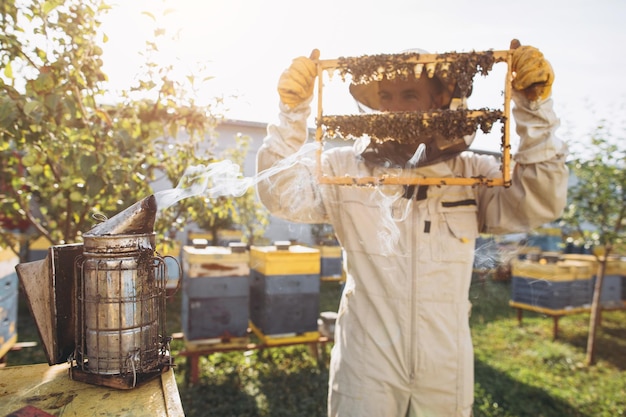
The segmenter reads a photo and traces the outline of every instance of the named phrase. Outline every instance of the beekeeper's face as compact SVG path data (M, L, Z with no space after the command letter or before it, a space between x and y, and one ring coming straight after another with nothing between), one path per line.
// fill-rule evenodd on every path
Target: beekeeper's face
M379 82L379 88L378 92L381 110L391 112L416 111L426 111L438 109L448 105L450 100L443 87L440 81L434 78L429 78L424 74L418 79L407 80L403 79L383 80Z

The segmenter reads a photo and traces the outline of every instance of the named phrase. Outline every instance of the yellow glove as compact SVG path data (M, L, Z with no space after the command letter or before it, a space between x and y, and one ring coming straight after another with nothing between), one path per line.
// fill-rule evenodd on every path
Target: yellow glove
M320 54L319 50L314 49L309 58L302 56L293 60L289 68L282 73L278 83L278 91L281 101L288 106L292 108L303 102L312 96L317 70L314 60L318 59Z
M513 74L512 85L515 90L522 91L527 98L532 101L548 98L551 93L551 89L554 79L554 73L550 64L539 50L531 46L520 46L520 42L515 38L511 43L511 49L514 50L512 58L512 68Z

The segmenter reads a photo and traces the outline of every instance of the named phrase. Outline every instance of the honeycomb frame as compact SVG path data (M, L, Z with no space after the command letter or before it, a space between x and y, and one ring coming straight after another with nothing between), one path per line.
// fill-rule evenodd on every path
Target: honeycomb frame
M315 140L319 144L316 156L316 169L317 179L320 184L351 185L430 185L501 186L508 187L511 183L510 127L512 70L511 66L512 50L456 52L437 54L394 54L319 60L315 60L317 71L317 110ZM507 68L504 84L504 97L500 120L502 124L501 147L501 176L490 178L482 176L474 177L427 177L386 175L366 177L340 176L330 176L323 173L321 159L324 148L324 121L333 116L337 120L355 118L366 118L372 115L364 114L344 116L339 115L331 116L324 115L322 102L324 84L323 79L324 73L340 72L343 81L348 73L363 82L365 77L379 78L402 65L416 69L415 75L425 70L429 72L429 77L433 77L433 71L453 72L456 68L457 77L466 73L461 65L467 65L472 59L473 71L469 80L465 79L462 88L465 92L470 88L474 76L480 66L482 75L486 76L491 70L489 63L477 62L477 58L488 56L492 64L505 63ZM423 121L437 117L444 112L464 112L455 116L466 120L486 117L487 109L465 110L441 110L424 113L412 112ZM379 61L384 61L385 65L366 63L366 70L359 74L350 73L348 69L349 64L372 58ZM392 119L395 113L376 113L376 117ZM461 67L454 67L460 61ZM462 81L456 77L459 86Z

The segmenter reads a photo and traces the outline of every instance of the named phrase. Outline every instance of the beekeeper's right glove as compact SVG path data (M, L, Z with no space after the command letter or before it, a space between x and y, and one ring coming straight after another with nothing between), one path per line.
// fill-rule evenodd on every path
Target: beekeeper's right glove
M309 58L302 56L294 59L289 67L281 75L278 84L278 91L281 101L290 108L293 108L307 100L313 95L313 91L317 70L314 60L318 59L320 54L319 50L314 49Z

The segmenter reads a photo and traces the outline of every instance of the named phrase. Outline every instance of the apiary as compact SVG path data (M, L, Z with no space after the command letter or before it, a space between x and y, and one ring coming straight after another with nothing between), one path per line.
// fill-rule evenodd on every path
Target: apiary
M512 264L512 301L519 303L556 310L585 306L591 302L593 269L589 263L569 260L552 263L543 263L524 260L515 260Z
M187 341L214 341L218 342L247 336L249 303L249 251L244 247L233 245L228 247L208 246L204 247L184 246L182 253L183 276L182 311L182 320L184 336Z
M250 320L256 329L266 335L291 335L317 331L317 320L319 313L320 273L320 253L318 249L297 245L289 245L285 247L275 246L252 247L250 251Z

